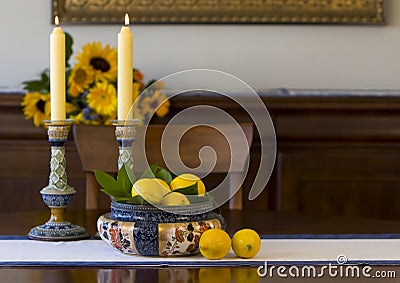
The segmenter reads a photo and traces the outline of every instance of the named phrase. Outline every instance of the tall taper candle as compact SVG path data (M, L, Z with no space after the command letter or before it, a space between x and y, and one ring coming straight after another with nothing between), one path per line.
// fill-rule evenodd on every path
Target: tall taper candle
M118 120L127 120L132 119L132 113L129 112L132 106L133 102L133 91L132 87L133 81L133 37L131 32L128 26L129 24L129 18L128 14L125 14L125 26L122 27L120 32L118 35Z
M66 120L65 105L66 96L65 93L66 89L65 82L65 35L62 30L59 26L59 20L56 15L55 21L56 26L50 36L50 88L51 110L51 120Z

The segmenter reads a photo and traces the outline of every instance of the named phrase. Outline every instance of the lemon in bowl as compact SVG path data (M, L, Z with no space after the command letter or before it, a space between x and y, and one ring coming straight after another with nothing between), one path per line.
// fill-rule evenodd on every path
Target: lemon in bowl
M132 197L139 195L143 197L148 203L158 205L162 203L163 197L167 194L171 192L171 190L167 183L163 180L158 178L141 178L134 183L132 187Z
M186 173L179 175L173 179L170 183L171 190L174 191L183 189L197 185L197 191L199 196L204 196L204 195L206 191L205 186L203 182L199 177L194 174L189 173Z
M161 205L164 206L183 206L190 205L190 201L189 200L184 194L177 192L171 192L163 196L161 203Z

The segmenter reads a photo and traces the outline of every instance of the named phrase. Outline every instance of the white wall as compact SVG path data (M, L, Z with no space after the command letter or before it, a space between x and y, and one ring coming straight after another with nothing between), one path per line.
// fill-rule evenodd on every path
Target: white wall
M134 36L134 65L143 71L147 79L161 77L177 71L194 68L209 68L225 71L241 78L257 90L282 87L293 88L375 89L400 89L400 0L387 0L386 18L388 23L384 26L281 25L131 25ZM51 5L49 0L1 0L0 5L0 89L20 89L20 81L34 79L49 63L49 35L53 27L50 23ZM74 50L78 51L85 42L97 40L116 46L116 38L120 25L94 25L70 26L64 25L63 29L71 33L75 39Z

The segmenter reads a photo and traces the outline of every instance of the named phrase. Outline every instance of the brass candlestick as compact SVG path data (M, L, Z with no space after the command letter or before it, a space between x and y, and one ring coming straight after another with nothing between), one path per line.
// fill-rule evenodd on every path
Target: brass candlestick
M48 139L51 144L51 152L50 167L49 184L40 191L42 198L46 205L50 208L51 214L50 218L45 224L32 228L28 234L28 238L38 240L56 241L69 240L76 240L89 237L86 229L77 225L71 223L64 220L64 210L72 200L76 192L75 189L67 184L66 164L65 153L65 144L70 128L72 124L72 120L63 120L55 121L53 120L44 122L48 128Z

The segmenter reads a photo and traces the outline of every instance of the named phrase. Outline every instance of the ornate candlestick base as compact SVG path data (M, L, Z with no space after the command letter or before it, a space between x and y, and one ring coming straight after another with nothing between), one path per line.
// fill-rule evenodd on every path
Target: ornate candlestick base
M62 121L47 121L49 141L51 144L51 152L50 169L49 184L40 191L43 200L50 209L51 213L51 217L45 224L32 228L28 234L28 238L37 240L58 241L83 239L89 237L85 228L70 223L64 220L64 209L68 206L76 192L74 189L67 184L66 164L65 153L65 144L72 121L70 120Z

